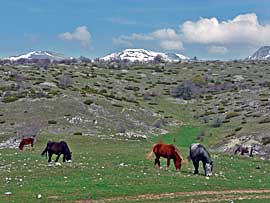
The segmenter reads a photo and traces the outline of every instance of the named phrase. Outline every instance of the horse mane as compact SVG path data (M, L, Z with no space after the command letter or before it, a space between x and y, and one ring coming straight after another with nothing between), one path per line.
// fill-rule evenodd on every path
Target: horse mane
M64 141L59 142L63 145L65 152L65 153L70 154L71 154L70 150L66 142Z
M173 145L175 149L176 154L177 153L181 160L183 160L183 156L182 158L181 153L180 151L177 147Z

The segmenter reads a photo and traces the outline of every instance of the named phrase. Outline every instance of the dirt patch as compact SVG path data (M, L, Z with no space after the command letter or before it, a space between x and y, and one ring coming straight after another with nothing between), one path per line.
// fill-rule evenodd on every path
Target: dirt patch
M180 200L177 202L194 202L199 203L210 202L214 202L238 200L259 199L270 199L270 189L268 190L255 190L249 189L251 190L236 190L214 191L204 191L182 192L167 193L157 194L148 194L133 196L117 197L98 200L86 200L76 201L76 203L96 203L119 202L125 202L145 200L159 200L169 198L167 199L172 199L182 197L193 197L185 200ZM207 195L211 195L213 197L210 197ZM208 197L204 197L202 196L206 196Z

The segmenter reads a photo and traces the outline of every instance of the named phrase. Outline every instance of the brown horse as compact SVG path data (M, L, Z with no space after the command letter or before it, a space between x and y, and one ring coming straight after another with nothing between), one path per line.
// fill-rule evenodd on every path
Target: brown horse
M22 138L21 143L20 141L19 149L22 150L23 150L24 146L27 145L31 144L32 149L33 148L34 142L34 138L28 137L26 138Z
M241 155L248 154L249 154L250 157L253 157L253 149L252 145L249 149L249 147L245 147L240 145L240 146L237 147L234 153L235 155L239 152Z
M169 169L170 163L170 159L173 159L176 170L180 170L181 168L181 163L183 159L180 153L180 152L174 145L170 144L159 143L154 145L152 150L148 153L147 158L150 159L151 159L152 154L154 153L156 157L155 160L154 165L158 164L159 168L160 166L160 157L168 158L167 159L167 166Z
M41 155L43 155L42 156L46 154L46 158L48 152L49 156L48 162L51 162L52 155L55 154L57 155L55 162L57 162L61 154L63 154L63 161L64 163L67 159L67 162L71 162L72 157L72 153L69 148L66 142L65 141L57 142L53 142L49 141L47 144L46 148L44 150Z

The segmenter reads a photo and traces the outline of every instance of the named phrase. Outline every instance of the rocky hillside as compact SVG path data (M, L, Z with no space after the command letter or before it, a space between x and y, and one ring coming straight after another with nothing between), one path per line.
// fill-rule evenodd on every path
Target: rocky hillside
M116 67L109 64L96 62L82 63L77 63L69 65L63 64L53 64L46 68L42 68L35 65L0 65L0 124L1 128L0 139L5 142L6 140L24 135L37 134L67 134L84 135L130 139L145 139L150 136L176 130L183 125L190 126L196 126L201 129L196 141L211 145L214 150L232 153L238 145L253 146L255 154L268 159L270 150L270 136L269 132L270 122L270 96L269 92L270 84L270 65L266 62L223 62L218 61L214 62L188 62L173 64L120 64Z

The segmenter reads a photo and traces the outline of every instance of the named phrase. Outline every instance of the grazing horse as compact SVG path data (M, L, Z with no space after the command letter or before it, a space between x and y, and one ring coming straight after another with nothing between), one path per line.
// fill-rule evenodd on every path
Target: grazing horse
M159 168L160 166L160 157L168 158L167 159L167 166L169 169L170 163L170 159L173 159L176 170L180 170L181 168L181 163L183 159L182 158L180 152L174 145L170 144L159 143L154 145L152 150L148 153L147 158L150 159L153 153L154 153L156 157L155 160L154 165L158 164Z
M64 163L67 159L67 162L71 162L72 157L72 153L69 148L66 142L65 141L57 142L53 142L49 141L47 144L46 148L44 150L41 155L43 155L42 156L46 154L46 158L48 152L49 156L48 162L51 162L52 155L55 154L57 155L55 162L57 162L61 154L63 154L63 161Z
M190 149L189 161L190 159L191 161L192 159L195 170L194 169L194 174L198 174L199 162L200 161L204 162L203 163L203 167L205 172L205 176L212 176L213 166L213 161L212 161L209 153L204 146L198 143L195 144L192 144L189 149Z
M248 152L249 156L249 157L253 157L253 147L251 146L249 151L249 147L245 147L240 145L240 146L237 147L234 153L236 155L239 151L241 155L247 154Z
M31 144L32 149L33 148L34 142L34 138L28 137L26 138L22 138L21 143L20 141L19 149L22 150L23 150L24 146L27 145Z

